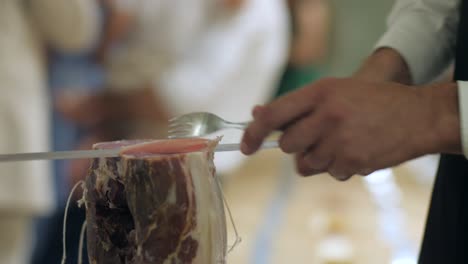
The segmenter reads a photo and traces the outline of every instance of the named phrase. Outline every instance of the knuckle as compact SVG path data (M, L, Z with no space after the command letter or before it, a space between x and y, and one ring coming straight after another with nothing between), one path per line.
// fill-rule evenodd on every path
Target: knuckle
M310 176L309 171L309 170L304 167L297 167L297 172L300 176L305 177Z

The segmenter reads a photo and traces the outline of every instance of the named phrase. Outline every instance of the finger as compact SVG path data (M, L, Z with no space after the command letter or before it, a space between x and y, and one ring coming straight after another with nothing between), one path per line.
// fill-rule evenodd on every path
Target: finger
M310 87L306 87L280 98L273 102L265 106L258 106L254 108L253 114L254 118L253 122L249 125L244 134L242 152L246 154L252 154L257 150L267 135L268 135L273 131L281 128L308 112L313 108L314 97L314 93L311 92L312 88Z
M328 172L331 176L337 180L341 181L345 181L351 178L354 174L354 170L348 166L345 165L336 160L334 160L329 167Z
M307 112L313 109L316 99L315 85L309 85L279 98L276 100L264 106L257 109L253 112L254 118L257 121L262 122L273 128L279 128L283 126Z
M339 181L346 181L350 179L354 174L342 171L339 171L337 170L332 169L328 171L331 176L335 179Z
M319 112L312 112L303 118L300 119L294 123L287 127L280 139L279 144L282 150L287 153L294 153L303 152L307 150L312 146L316 145L318 140L326 134L331 124L325 120L325 116L320 113L320 109Z
M310 167L318 171L328 171L331 165L334 161L334 154L335 146L333 145L333 141L325 139L326 140L322 140L315 146L306 151L303 158L308 165Z
M324 171L315 169L310 166L309 167L309 162L305 160L305 153L297 153L295 157L296 167L298 174L305 177L323 173Z
M274 129L269 129L265 127L260 123L253 121L245 130L241 142L241 152L247 155L252 154L257 151L260 146L264 140L267 136ZM259 109L261 107L256 107L257 111L261 111Z

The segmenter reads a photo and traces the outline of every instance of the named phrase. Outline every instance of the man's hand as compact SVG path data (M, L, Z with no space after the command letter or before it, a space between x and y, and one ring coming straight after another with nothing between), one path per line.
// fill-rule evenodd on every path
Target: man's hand
M280 139L280 147L284 152L296 155L298 172L303 175L310 175L328 172L337 179L345 180L355 174L367 175L376 170L396 165L407 160L429 153L448 151L456 152L460 150L460 138L459 131L456 87L455 83L414 89L403 84L370 82L355 78L347 79L324 79L281 98L265 106L256 107L253 112L254 119L245 132L242 144L242 152L250 155L258 149L265 137L275 130L285 131Z

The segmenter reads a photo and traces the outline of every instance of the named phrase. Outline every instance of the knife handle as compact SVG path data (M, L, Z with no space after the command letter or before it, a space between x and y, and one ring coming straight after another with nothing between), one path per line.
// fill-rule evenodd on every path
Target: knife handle
M240 144L236 143L230 143L226 144L222 144L218 145L215 149L216 152L235 151L241 150L240 149ZM277 141L265 141L260 148L261 149L272 149L280 147Z

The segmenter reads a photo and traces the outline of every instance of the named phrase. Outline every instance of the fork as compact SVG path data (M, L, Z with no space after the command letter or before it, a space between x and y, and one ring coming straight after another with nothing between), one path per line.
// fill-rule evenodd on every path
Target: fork
M208 135L221 130L228 129L237 129L244 130L248 126L249 122L229 122L212 113L204 112L195 112L175 117L169 120L169 126L168 137L171 138L199 137ZM272 148L278 148L278 141L267 141L262 145L261 149Z

